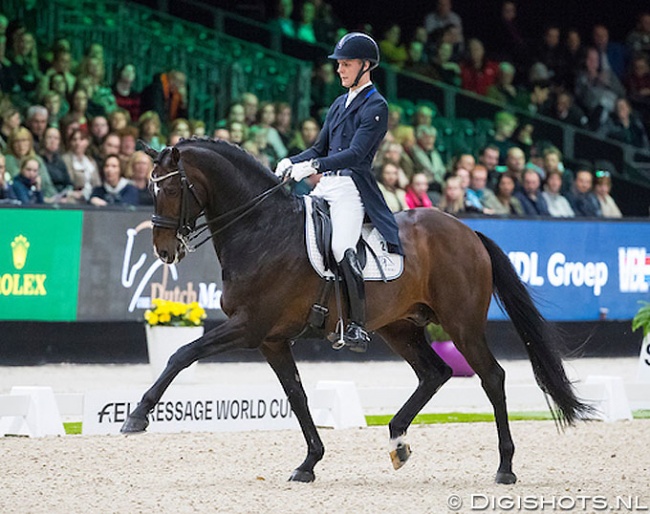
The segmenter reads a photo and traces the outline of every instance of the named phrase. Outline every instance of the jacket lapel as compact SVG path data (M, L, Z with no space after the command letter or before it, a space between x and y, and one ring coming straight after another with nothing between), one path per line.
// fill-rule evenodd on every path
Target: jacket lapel
M345 97L344 95L343 100L339 106L338 118L333 121L332 128L333 130L344 121L348 117L359 109L361 105L363 105L369 96L376 91L374 84L360 93L346 109L345 106Z

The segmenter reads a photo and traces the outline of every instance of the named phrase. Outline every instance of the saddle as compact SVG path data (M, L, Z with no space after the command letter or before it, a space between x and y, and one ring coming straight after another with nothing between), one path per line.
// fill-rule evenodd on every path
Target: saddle
M305 223L307 252L313 268L323 279L334 279L337 264L331 250L332 225L327 202L322 197L304 196L305 210ZM390 281L398 278L403 273L403 255L388 253L385 240L379 231L369 223L364 223L361 236L356 246L357 256L366 281Z

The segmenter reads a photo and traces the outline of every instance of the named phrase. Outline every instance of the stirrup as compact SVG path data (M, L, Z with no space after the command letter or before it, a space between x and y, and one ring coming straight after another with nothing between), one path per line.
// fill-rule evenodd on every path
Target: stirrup
M366 330L358 324L354 322L350 322L344 333L339 337L339 333L334 333L329 336L335 336L332 346L334 350L339 350L346 346L351 351L358 353L366 353L370 339L370 338Z

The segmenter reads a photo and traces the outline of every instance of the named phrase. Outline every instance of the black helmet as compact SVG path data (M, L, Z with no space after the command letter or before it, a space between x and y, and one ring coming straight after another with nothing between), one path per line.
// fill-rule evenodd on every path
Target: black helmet
M373 68L377 66L380 60L380 55L378 46L374 39L366 34L358 32L353 32L347 34L340 39L335 48L333 53L327 57L338 60L347 59L356 59L367 60L373 64Z

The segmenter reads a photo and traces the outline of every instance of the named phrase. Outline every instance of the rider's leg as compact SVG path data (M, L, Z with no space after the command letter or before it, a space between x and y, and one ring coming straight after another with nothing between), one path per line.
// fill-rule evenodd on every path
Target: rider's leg
M366 351L369 337L365 329L366 314L365 303L365 291L362 271L359 265L355 249L360 235L364 216L364 211L361 199L352 178L345 177L332 177L332 183L327 199L329 203L332 221L332 250L342 272L349 303L349 317L350 321L344 333L344 341L351 350L362 352Z

